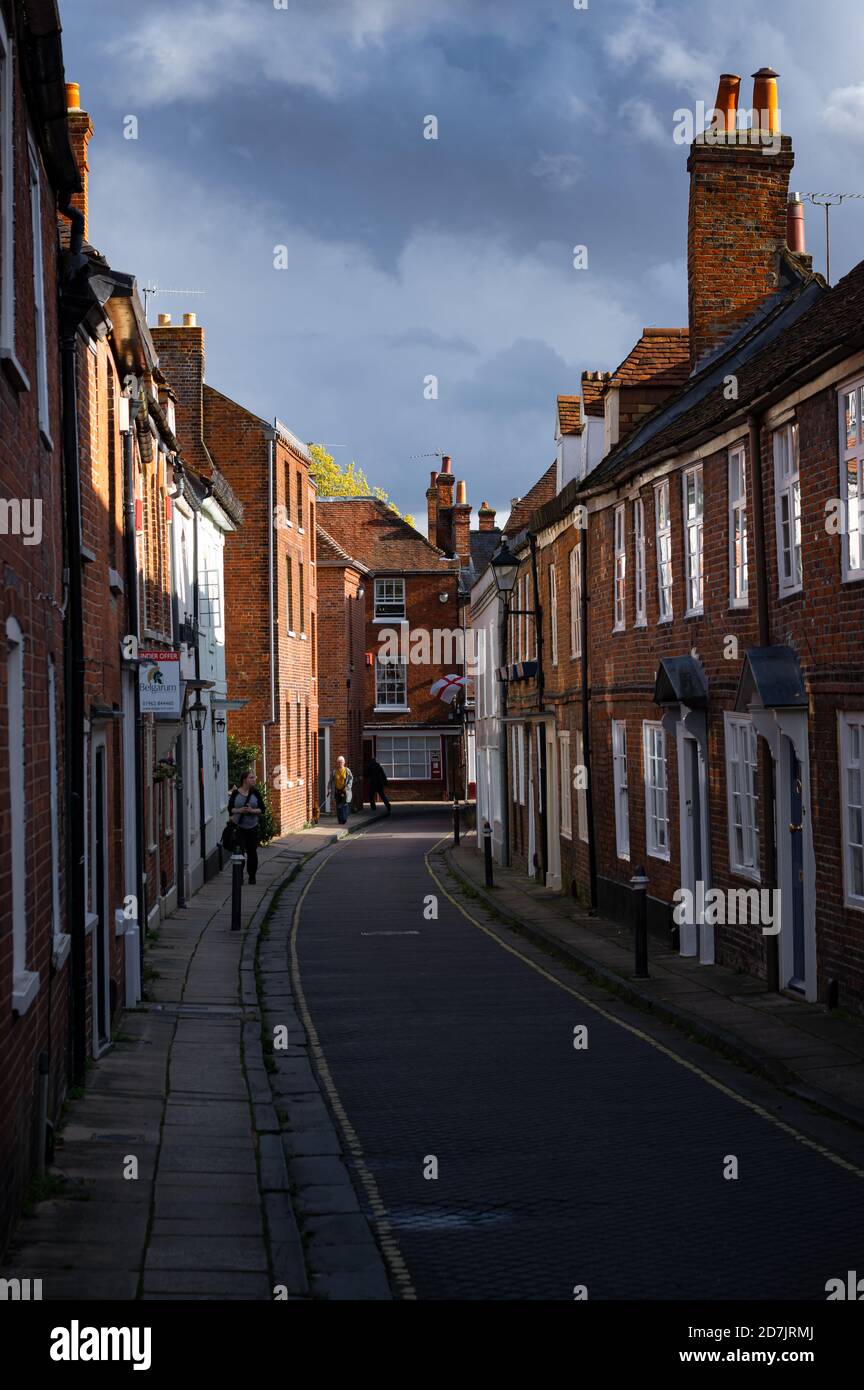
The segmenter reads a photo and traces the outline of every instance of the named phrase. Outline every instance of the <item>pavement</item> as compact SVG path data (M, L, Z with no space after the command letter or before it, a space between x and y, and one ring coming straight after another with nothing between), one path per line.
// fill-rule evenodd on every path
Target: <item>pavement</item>
M52 1195L22 1217L6 1255L1 1277L42 1278L44 1299L299 1299L312 1297L391 1296L379 1254L363 1280L334 1256L329 1232L316 1231L314 1222L340 1211L357 1212L356 1198L308 1061L305 1034L293 1011L286 971L287 934L296 887L321 853L376 819L361 812L343 830L333 818L262 848L256 886L243 886L242 932L230 932L231 864L152 934L145 955L146 1002L122 1015L110 1050L90 1067L83 1094L70 1099L48 1179ZM285 1028L274 1048L269 1018ZM265 919L275 899L279 906L269 924Z
M603 983L621 997L716 1047L723 1053L836 1118L864 1128L864 1019L768 990L763 980L718 965L708 966L681 956L653 935L649 937L649 980L635 979L632 930L585 911L571 899L542 887L516 870L493 866L494 888L486 890L482 852L478 852L475 830L462 836L459 848L446 850L447 866L486 904L530 938L563 955L590 979Z

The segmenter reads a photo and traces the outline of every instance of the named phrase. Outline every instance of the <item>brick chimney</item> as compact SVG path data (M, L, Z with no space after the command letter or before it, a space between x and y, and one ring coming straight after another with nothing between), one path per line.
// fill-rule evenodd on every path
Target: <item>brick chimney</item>
M478 510L478 516L479 530L482 532L492 532L495 528L496 511L489 506L488 502L484 502Z
M753 130L737 130L739 79L726 73L721 79L714 125L694 140L687 166L691 176L688 237L688 277L691 368L695 369L728 338L778 289L780 257L787 240L787 204L790 174L794 163L791 139L781 134L775 74L770 68L754 74Z
M84 220L84 239L89 241L89 209L88 194L89 172L88 149L93 133L93 126L89 115L80 106L80 89L78 83L66 83L66 104L69 139L81 178L82 192L73 195L71 201L73 206L82 213ZM68 247L71 225L67 219L61 216L59 220L61 241L63 245Z
M446 455L442 457L442 467L436 476L437 505L436 534L435 544L442 550L449 551L454 548L452 544L452 511L455 481L452 469L452 458Z
M452 511L452 552L457 555L464 566L470 562L470 525L472 509L467 500L467 487L465 481L459 481L456 486L456 501Z
M427 538L431 544L437 545L438 517L438 509L437 470L431 470L430 485L426 492L427 508Z
M211 473L211 463L204 446L203 389L205 374L205 331L197 322L196 313L184 313L181 324L172 324L171 314L159 314L158 325L150 329L159 357L159 366L177 397L175 406L176 432L185 459L206 476Z

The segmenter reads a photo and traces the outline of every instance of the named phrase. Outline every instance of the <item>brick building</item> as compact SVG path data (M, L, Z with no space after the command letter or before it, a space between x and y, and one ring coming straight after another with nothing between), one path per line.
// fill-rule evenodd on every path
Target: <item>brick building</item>
M354 805L360 807L363 793L363 733L365 709L366 587L372 580L371 570L347 553L326 531L319 520L317 531L319 719L318 780L319 805L328 812L332 810L328 794L329 777L338 756L343 756L355 775Z
M327 536L328 560L338 555L345 587L349 575L356 596L362 580L365 623L362 674L363 692L362 765L374 754L387 773L394 800L438 800L463 792L465 782L463 721L457 705L448 705L430 690L441 677L465 674L460 570L471 562L470 508L461 485L457 495L451 461L445 458L428 491L428 540L375 497L319 499L319 526ZM338 669L345 673L350 664L347 640L356 629L345 618L346 598L328 611L326 635L322 629L321 645L340 652L332 685L333 699L340 696ZM352 682L351 712L359 709Z
M56 4L27 5L0 0L0 596L3 645L0 666L0 1051L0 1248L5 1241L28 1179L45 1151L47 1136L40 1123L40 1104L50 1122L57 1118L70 1065L71 964L65 905L68 824L64 816L65 640L63 422L57 287L60 275L57 210L78 186L78 175L65 127L65 98ZM77 941L79 970L83 935Z
M734 120L697 138L690 153L689 333L664 336L674 356L654 410L622 410L632 368L639 397L658 338L646 333L623 369L601 381L607 454L585 479L572 481L530 520L543 612L543 707L553 704L558 760L548 759L546 786L534 792L559 834L562 885L624 921L631 908L629 881L637 864L649 875L649 919L687 955L744 969L797 997L860 1009L864 980L864 845L861 835L864 709L864 555L862 549L864 334L861 328L864 262L830 290L804 251L800 201L789 193L792 141L777 129L772 72L757 73L753 107L767 114L762 132L738 132ZM572 744L587 726L586 757ZM586 378L596 411L597 376ZM718 889L717 912L703 898Z
M229 732L260 749L258 775L268 785L272 810L282 832L298 829L318 815L317 762L318 735L316 525L315 489L309 474L311 457L306 446L279 421L266 422L205 382L205 335L194 314L185 314L179 325L163 314L153 333L163 371L176 393L177 430L183 442L183 456L205 479L222 475L243 510L243 529L225 536L225 645Z

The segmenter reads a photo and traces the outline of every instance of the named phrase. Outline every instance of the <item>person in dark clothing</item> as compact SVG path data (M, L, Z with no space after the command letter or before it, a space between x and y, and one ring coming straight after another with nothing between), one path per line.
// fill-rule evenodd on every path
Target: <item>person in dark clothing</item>
M388 780L387 775L380 763L373 756L368 763L364 771L364 775L368 781L369 787L370 808L374 812L376 808L376 800L379 795L386 809L386 815L391 815L391 805L385 790Z
M255 885L258 863L257 847L260 836L260 819L264 809L263 799L255 784L255 769L249 769L241 778L239 786L231 792L228 804L228 812L238 826L239 848L246 856L246 863L249 885Z

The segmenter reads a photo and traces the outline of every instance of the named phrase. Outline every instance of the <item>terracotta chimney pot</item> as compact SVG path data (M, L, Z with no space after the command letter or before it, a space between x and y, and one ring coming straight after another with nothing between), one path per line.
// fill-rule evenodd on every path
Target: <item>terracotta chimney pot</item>
M734 132L737 126L737 116L739 104L741 77L733 74L722 74L720 79L715 109L722 114L721 118L716 117L712 128L724 130L728 132Z
M765 67L753 74L754 82L753 100L754 122L759 119L761 128L774 135L780 132L777 74L773 69ZM767 127L760 123L766 115L768 122Z

